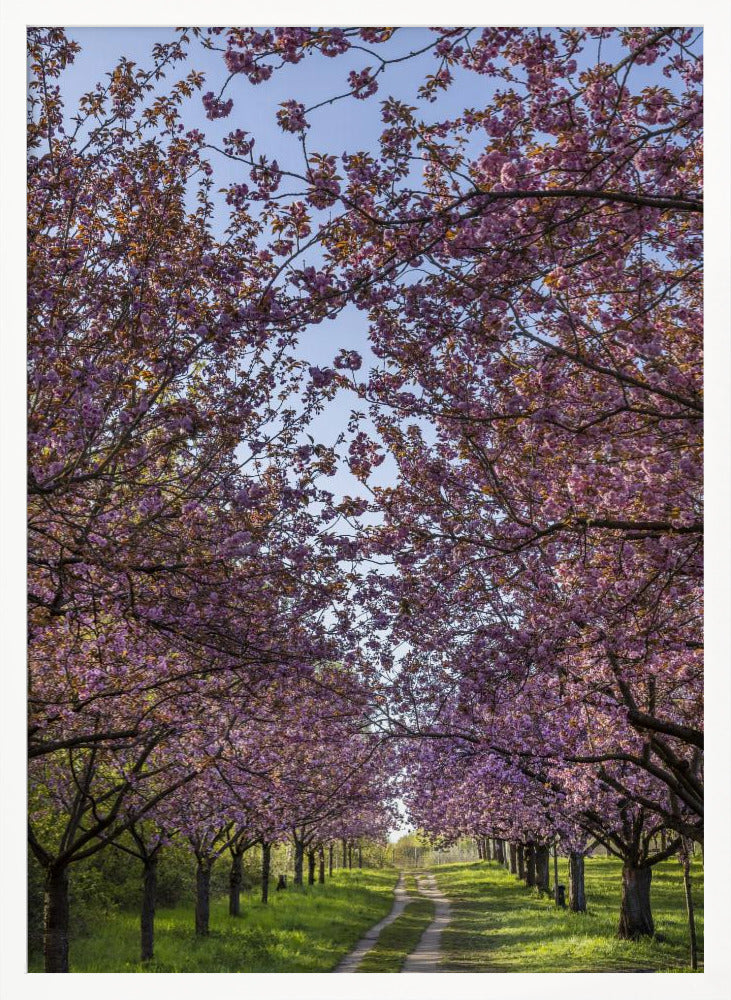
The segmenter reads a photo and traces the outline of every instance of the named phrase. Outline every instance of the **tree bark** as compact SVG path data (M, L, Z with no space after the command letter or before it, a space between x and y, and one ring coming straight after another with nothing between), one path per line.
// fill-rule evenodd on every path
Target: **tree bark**
M268 904L268 899L271 864L271 844L265 841L262 845L262 890L261 899L263 904Z
M307 853L308 855L308 884L312 886L315 882L316 856L316 851L313 849L309 849Z
M484 839L484 857L488 862L492 860L491 842L489 836Z
M528 842L525 847L526 877L526 883L528 887L532 887L536 886L536 857L535 846L533 842Z
M342 867L345 868L347 867L347 847L346 840L344 837L341 842L342 846Z
M510 842L508 846L509 848L509 869L512 875L517 874L517 851L515 843Z
M352 843L348 843L348 866L349 870L352 870L352 862L353 860L352 855L353 851L353 847Z
M332 878L333 872L334 847L333 842L331 842L328 849L329 857L329 877Z
M571 851L569 855L569 910L573 912L586 912L586 905L584 871L584 855L576 851Z
M157 857L144 858L143 883L143 892L141 912L141 958L143 962L150 960L154 957L154 924L156 901L157 877Z
M538 845L535 849L536 863L536 883L540 891L547 893L549 892L549 880L550 848L546 845Z
M650 867L637 867L625 861L622 874L622 895L618 936L623 939L636 939L654 934L654 924L651 911L650 894L652 871Z
M494 838L495 854L495 859L499 864L504 864L505 861L504 844L501 838Z
M229 915L234 916L240 916L240 893L243 880L243 852L237 851L232 852L232 859L231 870L229 880Z
M525 849L523 844L519 842L516 846L517 864L517 874L519 879L524 880L526 876L525 873Z
M363 864L362 845L358 845L358 868L362 870Z
M694 908L690 870L690 855L686 852L682 860L685 895L687 910L690 941L690 965L692 970L697 970L698 966L698 955Z
M478 854L478 860L482 861L484 857L483 847L481 838L476 838Z
M195 931L197 936L207 936L209 932L210 904L210 880L213 863L212 859L206 857L198 859L196 878Z
M304 842L295 839L294 866L294 885L303 886L304 849Z
M61 973L69 973L69 949L68 938L69 924L68 871L66 866L46 868L44 892L44 972Z

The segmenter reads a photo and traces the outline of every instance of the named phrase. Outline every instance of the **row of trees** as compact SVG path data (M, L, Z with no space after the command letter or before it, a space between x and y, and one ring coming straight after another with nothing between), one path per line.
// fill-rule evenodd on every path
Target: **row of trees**
M31 848L47 873L48 970L65 970L66 876L71 864L142 828L140 858L171 825L196 839L201 876L232 835L263 841L289 830L300 858L338 836L348 814L360 836L380 821L391 775L401 775L414 821L439 836L493 835L519 844L560 841L577 854L594 838L624 860L623 936L653 933L648 889L653 864L702 834L701 63L697 33L687 28L437 29L406 35L393 28L184 29L155 47L150 70L124 60L67 114L58 81L77 50L60 29L30 30L29 205L29 520ZM237 87L263 83L285 66L369 62L317 108L286 100L276 118L300 152L290 165L268 158L241 127L211 142L184 117L204 78L196 68L170 86L165 80L199 43L227 79L202 101L211 122L235 114ZM381 102L379 148L337 155L310 149L317 116L354 99L363 113L394 65L431 63L413 104L391 97ZM336 498L319 483L337 467L336 453L307 435L312 421L340 388L352 390L366 411L352 414L347 463L370 499ZM299 334L348 306L364 311L376 365L361 378L361 354L346 343L330 365L307 366L296 354ZM371 475L388 453L397 472L391 486L378 488ZM215 164L224 161L240 175L218 200ZM660 828L674 832L664 850L653 847ZM454 106L458 86L477 106Z
M262 224L249 212L236 208L222 236L214 226L211 169L202 156L202 136L181 122L180 105L201 83L195 70L162 95L155 85L184 57L185 38L157 46L148 71L123 60L71 113L64 109L59 79L78 49L59 29L30 30L29 203L29 843L45 874L45 965L48 972L68 971L68 877L76 863L112 845L138 856L144 871L143 958L152 956L155 869L159 853L172 837L188 838L198 863L198 930L206 933L210 868L224 849L238 856L254 841L268 846L289 835L295 839L300 883L304 852L336 838L383 834L391 792L381 740L368 731L369 688L340 657L354 640L343 607L350 576L342 561L350 541L335 528L342 513L316 483L333 458L305 434L319 403L315 389L300 393L302 366L290 349L300 322L268 293L275 268L262 248Z
M120 911L138 914L142 930L143 900L147 897L153 904L141 943L149 942L152 957L157 956L156 927L158 910L195 904L198 895L197 860L189 840L184 834L173 834L155 853L154 871L146 873L134 835L128 830L109 850L98 852L69 870L69 926L70 958L73 963L78 941L97 932L107 921ZM225 900L230 917L247 917L251 906L266 906L284 890L297 899L307 885L327 883L334 876L341 886L348 882L340 877L344 871L358 872L362 868L380 868L389 863L392 855L384 842L359 837L325 843L321 852L317 848L312 867L308 856L302 889L294 886L294 843L290 831L283 831L281 840L271 844L253 843L244 849L234 840L211 867L209 886L211 920L217 900ZM28 937L30 961L42 954L44 932L43 923L44 878L42 869L31 854L29 861ZM189 931L192 937L195 929L195 909L193 905ZM155 892L148 892L150 878Z
M494 861L501 864L512 874L525 881L527 887L536 887L541 893L548 893L550 889L551 877L550 873L551 845L532 842L508 842L498 837L481 836L476 839L479 860ZM586 896L584 878L584 857L581 852L572 851L569 856L569 882L568 909L576 913L586 913ZM566 907L565 887L558 884L558 862L557 847L554 842L553 849L554 870L553 891L556 906Z
M434 29L410 49L397 29L297 29L213 31L224 40L230 98L209 96L210 117L232 114L237 73L256 83L301 60L363 58L371 66L351 73L345 91L316 107L282 104L281 126L301 136L304 159L299 169L258 162L278 186L269 213L281 224L296 204L330 207L319 233L326 257L311 295L329 286L331 310L351 300L368 314L370 346L382 364L356 385L378 433L362 431L351 444L350 468L366 485L386 450L398 469L395 484L371 490L382 523L362 533L362 553L396 571L367 573L358 594L371 613L373 655L380 654L390 692L380 725L408 742L402 756L411 816L420 827L440 835L491 834L522 843L561 842L578 857L590 837L623 859L622 936L653 933L649 894L652 866L703 835L702 730L702 59L697 31L664 28ZM380 103L383 124L378 153L310 154L308 129L339 100L368 100L395 64L429 57L435 70L423 76L419 107L390 97ZM481 104L454 107L459 86L471 98L480 79ZM663 848L654 847L660 829L673 832Z

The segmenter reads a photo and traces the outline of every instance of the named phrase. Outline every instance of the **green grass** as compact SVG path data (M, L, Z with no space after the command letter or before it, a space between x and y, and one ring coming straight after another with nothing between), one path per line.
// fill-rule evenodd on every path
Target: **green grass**
M227 898L212 900L209 938L195 937L193 905L157 910L155 960L143 966L139 959L139 916L135 913L115 913L90 936L72 940L70 950L70 972L330 972L371 926L391 910L397 872L393 869L336 872L326 884L271 893L268 906L262 905L256 893L242 895L242 917L229 917ZM42 971L42 957L33 955L29 971Z
M366 955L355 972L376 973L374 972L395 973L400 971L407 957L416 947L423 933L434 918L434 903L431 899L419 898L408 903L400 915L391 923L383 928L375 945Z
M689 971L689 942L681 867L675 859L653 868L651 899L657 937L636 942L620 941L616 936L621 890L621 864L614 858L591 858L586 861L587 914L576 914L556 909L552 899L540 896L494 862L437 866L433 869L440 889L451 899L452 919L442 938L444 972L619 972L644 971L682 972ZM701 969L703 930L703 869L700 861L694 862L692 876ZM560 858L559 881L567 884L567 862Z
M404 874L404 886L407 892L411 895L417 896L419 893L417 881L415 875L410 872Z

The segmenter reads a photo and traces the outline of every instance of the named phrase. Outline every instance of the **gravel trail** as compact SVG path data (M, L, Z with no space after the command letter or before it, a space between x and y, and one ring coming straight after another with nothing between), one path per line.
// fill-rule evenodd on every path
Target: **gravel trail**
M411 898L405 888L404 875L402 871L395 889L395 899L393 907L390 913L370 928L356 946L339 964L333 971L337 973L354 972L361 961L373 946L383 928L392 922L400 915Z

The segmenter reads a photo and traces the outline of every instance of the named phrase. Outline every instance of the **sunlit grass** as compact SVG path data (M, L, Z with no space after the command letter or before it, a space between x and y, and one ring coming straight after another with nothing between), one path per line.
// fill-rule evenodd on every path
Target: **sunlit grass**
M551 899L539 896L494 862L435 866L438 885L451 900L451 922L442 935L443 970L458 972L551 972L688 971L689 957L688 932L680 865L672 860L653 869L652 902L657 937L639 942L620 941L616 936L622 869L615 859L593 858L586 862L587 915L557 910ZM397 874L394 869L337 872L328 884L271 893L269 907L263 906L255 893L243 894L241 918L230 918L225 897L212 901L210 937L195 938L193 904L157 911L155 960L143 966L139 959L139 916L132 912L114 913L95 927L93 934L71 941L70 960L71 972L328 972L349 953L368 928L390 911ZM432 900L417 898L385 929L357 971L361 972L398 972L434 916ZM701 964L703 933L703 868L698 858L693 867L693 884ZM29 970L42 971L42 957L33 955ZM560 881L567 883L566 861L561 861ZM414 875L407 873L406 888L414 893Z
M411 872L404 873L404 885L408 894L415 896L417 896L419 891L417 881L415 875Z
M215 899L211 906L210 935L206 938L195 938L193 904L157 911L155 959L143 965L139 959L139 916L135 913L116 913L95 929L94 934L71 941L70 972L330 972L369 928L391 910L397 873L394 869L376 870L338 871L327 884L271 893L269 905L263 906L256 892L242 895L242 917L229 917L227 898ZM42 971L42 957L33 955L29 971Z
M653 869L651 899L657 937L636 942L620 941L616 936L621 890L621 863L612 858L586 859L587 914L575 914L555 908L553 900L530 890L495 862L445 865L433 868L440 888L451 900L451 921L442 938L443 969L456 972L574 972L689 971L689 941L681 867L676 860L666 862ZM703 933L703 868L699 860L695 860L692 875L701 968ZM567 861L560 860L559 881L567 883Z

